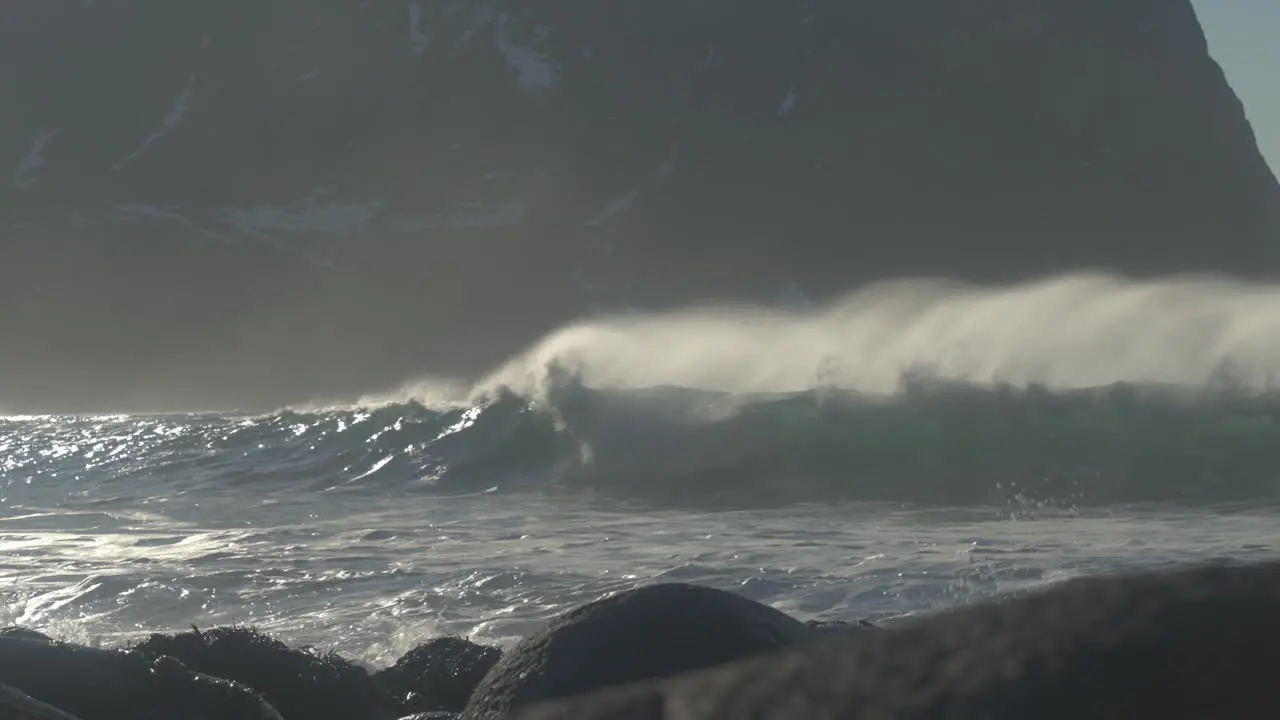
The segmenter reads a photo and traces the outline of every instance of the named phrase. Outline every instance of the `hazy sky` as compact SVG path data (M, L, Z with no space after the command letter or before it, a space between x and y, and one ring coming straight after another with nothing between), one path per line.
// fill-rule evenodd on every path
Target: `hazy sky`
M1209 41L1211 54L1223 67L1230 83L1244 104L1260 148L1275 173L1280 174L1280 0L1192 0Z

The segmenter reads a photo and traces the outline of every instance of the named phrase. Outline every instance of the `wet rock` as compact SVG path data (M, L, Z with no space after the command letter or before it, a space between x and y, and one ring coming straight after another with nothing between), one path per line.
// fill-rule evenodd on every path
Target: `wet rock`
M459 717L457 713L445 711L434 711L430 712L419 713L401 718L399 720L452 720Z
M477 644L460 637L440 637L425 642L404 655L393 665L375 674L375 679L401 702L402 711L422 714L437 711L461 712L479 683L502 656L502 651L496 647Z
M365 670L336 654L292 648L253 629L238 627L221 627L203 631L195 630L174 635L155 634L130 649L132 653L145 658L172 656L196 671L239 682L258 691L289 720L349 720L353 718L393 718L399 714L396 704Z
M725 720L748 717L764 720L870 718L921 720L946 717L1015 720L1024 718L1071 719L1087 717L1180 719L1270 717L1280 708L1280 686L1275 679L1280 653L1280 562L1241 567L1204 567L1163 574L1073 580L1043 592L946 613L894 631L837 635L805 648L677 677L630 685L531 709L523 720Z
M868 620L864 619L860 619L853 623L841 620L810 620L805 623L813 630L822 631L860 630L869 629L880 629L875 624Z
M40 632L16 626L9 626L0 629L0 638L21 639L38 641L53 642L52 638Z
M568 697L596 689L704 668L795 645L813 638L813 631L803 623L769 607L728 592L684 584L663 584L639 588L579 607L551 621L546 628L526 638L499 661L476 690L463 716L469 720L496 720L537 701Z
M181 718L185 720L280 720L280 714L250 688L235 682L194 672L174 658L147 659L131 653L39 640L0 638L0 681L32 697L55 706L84 720L136 720L140 718Z
M0 682L0 718L7 720L80 720L74 716L48 704L35 699L16 689Z
M166 708L167 716L194 720L283 720L281 713L245 684L223 678L192 671L175 658L164 656L150 662L149 671L153 681L151 690L145 696L147 702Z

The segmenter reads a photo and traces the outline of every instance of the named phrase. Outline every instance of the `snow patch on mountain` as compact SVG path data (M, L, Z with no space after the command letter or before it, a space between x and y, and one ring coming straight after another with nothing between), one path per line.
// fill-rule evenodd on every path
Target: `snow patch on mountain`
M414 54L420 57L425 53L430 44L430 35L422 27L423 10L419 2L409 2L407 7L409 19L409 26L408 31Z
M38 171L45 166L44 154L49 144L57 134L57 130L40 130L34 137L27 153L17 166L13 174L13 185L19 189L25 189L33 186L39 182Z
M145 139L140 146L113 167L114 171L119 171L132 162L156 142L163 139L177 129L188 109L194 90L193 85L196 77L192 76L189 80L187 86L174 97L169 110L161 121L161 126Z
M248 208L228 208L222 212L222 219L240 231L250 235L262 236L272 232L336 234L364 230L370 226L383 206L381 202L317 204L313 199L307 199L289 208L261 205Z
M517 43L511 38L509 27L511 20L510 15L504 13L498 17L495 27L495 41L509 66L516 70L519 76L519 83L525 90L537 93L554 87L557 81L557 71L552 61L531 48ZM539 28L534 31L542 40L549 32L549 28Z

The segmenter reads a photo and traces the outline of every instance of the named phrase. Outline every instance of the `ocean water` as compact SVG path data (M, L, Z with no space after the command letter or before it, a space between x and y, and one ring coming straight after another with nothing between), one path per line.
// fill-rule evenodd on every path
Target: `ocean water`
M362 398L330 399L282 410L158 415L8 416L0 420L0 624L20 624L74 640L114 646L153 631L232 623L255 625L290 643L332 648L375 666L388 663L426 637L453 632L507 645L558 612L614 591L657 580L698 582L729 589L806 619L874 618L886 622L1084 575L1201 562L1280 558L1280 395L1270 383L1280 364L1280 289L1193 278L1137 283L1100 275L1075 275L1005 288L972 288L937 282L888 283L824 308L767 309L721 306L596 318L558 331L477 381L420 380Z

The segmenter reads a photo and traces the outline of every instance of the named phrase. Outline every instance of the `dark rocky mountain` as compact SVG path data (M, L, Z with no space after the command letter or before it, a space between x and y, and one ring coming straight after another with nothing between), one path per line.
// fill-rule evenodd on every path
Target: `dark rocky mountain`
M481 0L22 0L0 6L0 289L0 406L21 409L265 406L381 386L424 372L478 373L539 335L598 306L666 306L713 298L769 298L791 281L818 299L879 279L921 274L997 282L1090 266L1140 275L1201 270L1271 278L1279 267L1280 187L1260 155L1240 104L1211 56L1189 0Z

